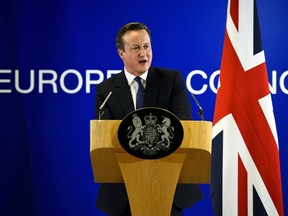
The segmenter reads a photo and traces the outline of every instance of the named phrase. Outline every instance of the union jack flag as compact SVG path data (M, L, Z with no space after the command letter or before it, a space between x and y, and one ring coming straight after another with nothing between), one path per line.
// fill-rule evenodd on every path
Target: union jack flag
M283 208L281 179L279 155L278 140L266 68L264 52L262 48L261 41L256 0L229 0L228 4L225 37L220 74L220 86L217 93L213 125L212 159L211 172L211 196L215 215L280 215L284 215Z

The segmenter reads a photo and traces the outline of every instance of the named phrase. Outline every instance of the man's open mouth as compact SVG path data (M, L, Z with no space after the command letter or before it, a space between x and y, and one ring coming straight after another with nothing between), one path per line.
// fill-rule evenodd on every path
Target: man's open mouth
M147 60L143 59L144 60L139 60L140 65L141 64L143 64L147 63Z

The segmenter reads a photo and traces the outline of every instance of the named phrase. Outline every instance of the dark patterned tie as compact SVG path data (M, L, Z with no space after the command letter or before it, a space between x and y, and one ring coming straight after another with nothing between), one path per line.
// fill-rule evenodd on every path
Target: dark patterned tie
M143 107L144 95L144 90L145 90L140 77L135 77L134 79L138 84L138 90L136 96L136 109L142 108Z

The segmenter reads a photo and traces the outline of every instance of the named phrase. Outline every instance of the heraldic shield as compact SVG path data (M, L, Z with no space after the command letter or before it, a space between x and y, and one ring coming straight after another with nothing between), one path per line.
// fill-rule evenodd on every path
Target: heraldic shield
M164 109L155 107L148 107L146 108L142 108L132 112L125 117L122 121L118 129L118 137L120 144L127 152L136 157L144 159L157 159L165 157L169 155L179 148L182 142L183 138L183 128L181 123L177 116L170 112Z

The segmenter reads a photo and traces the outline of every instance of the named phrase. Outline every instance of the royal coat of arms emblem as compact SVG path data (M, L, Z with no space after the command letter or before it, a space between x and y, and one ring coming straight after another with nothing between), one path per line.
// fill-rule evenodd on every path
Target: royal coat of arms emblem
M133 155L141 158L150 159L160 158L169 155L177 149L181 143L183 138L183 129L181 124L179 120L175 115L170 112L163 109L157 108L142 108L144 109L137 110L125 117L121 123L118 132L118 136L120 143L127 151Z

